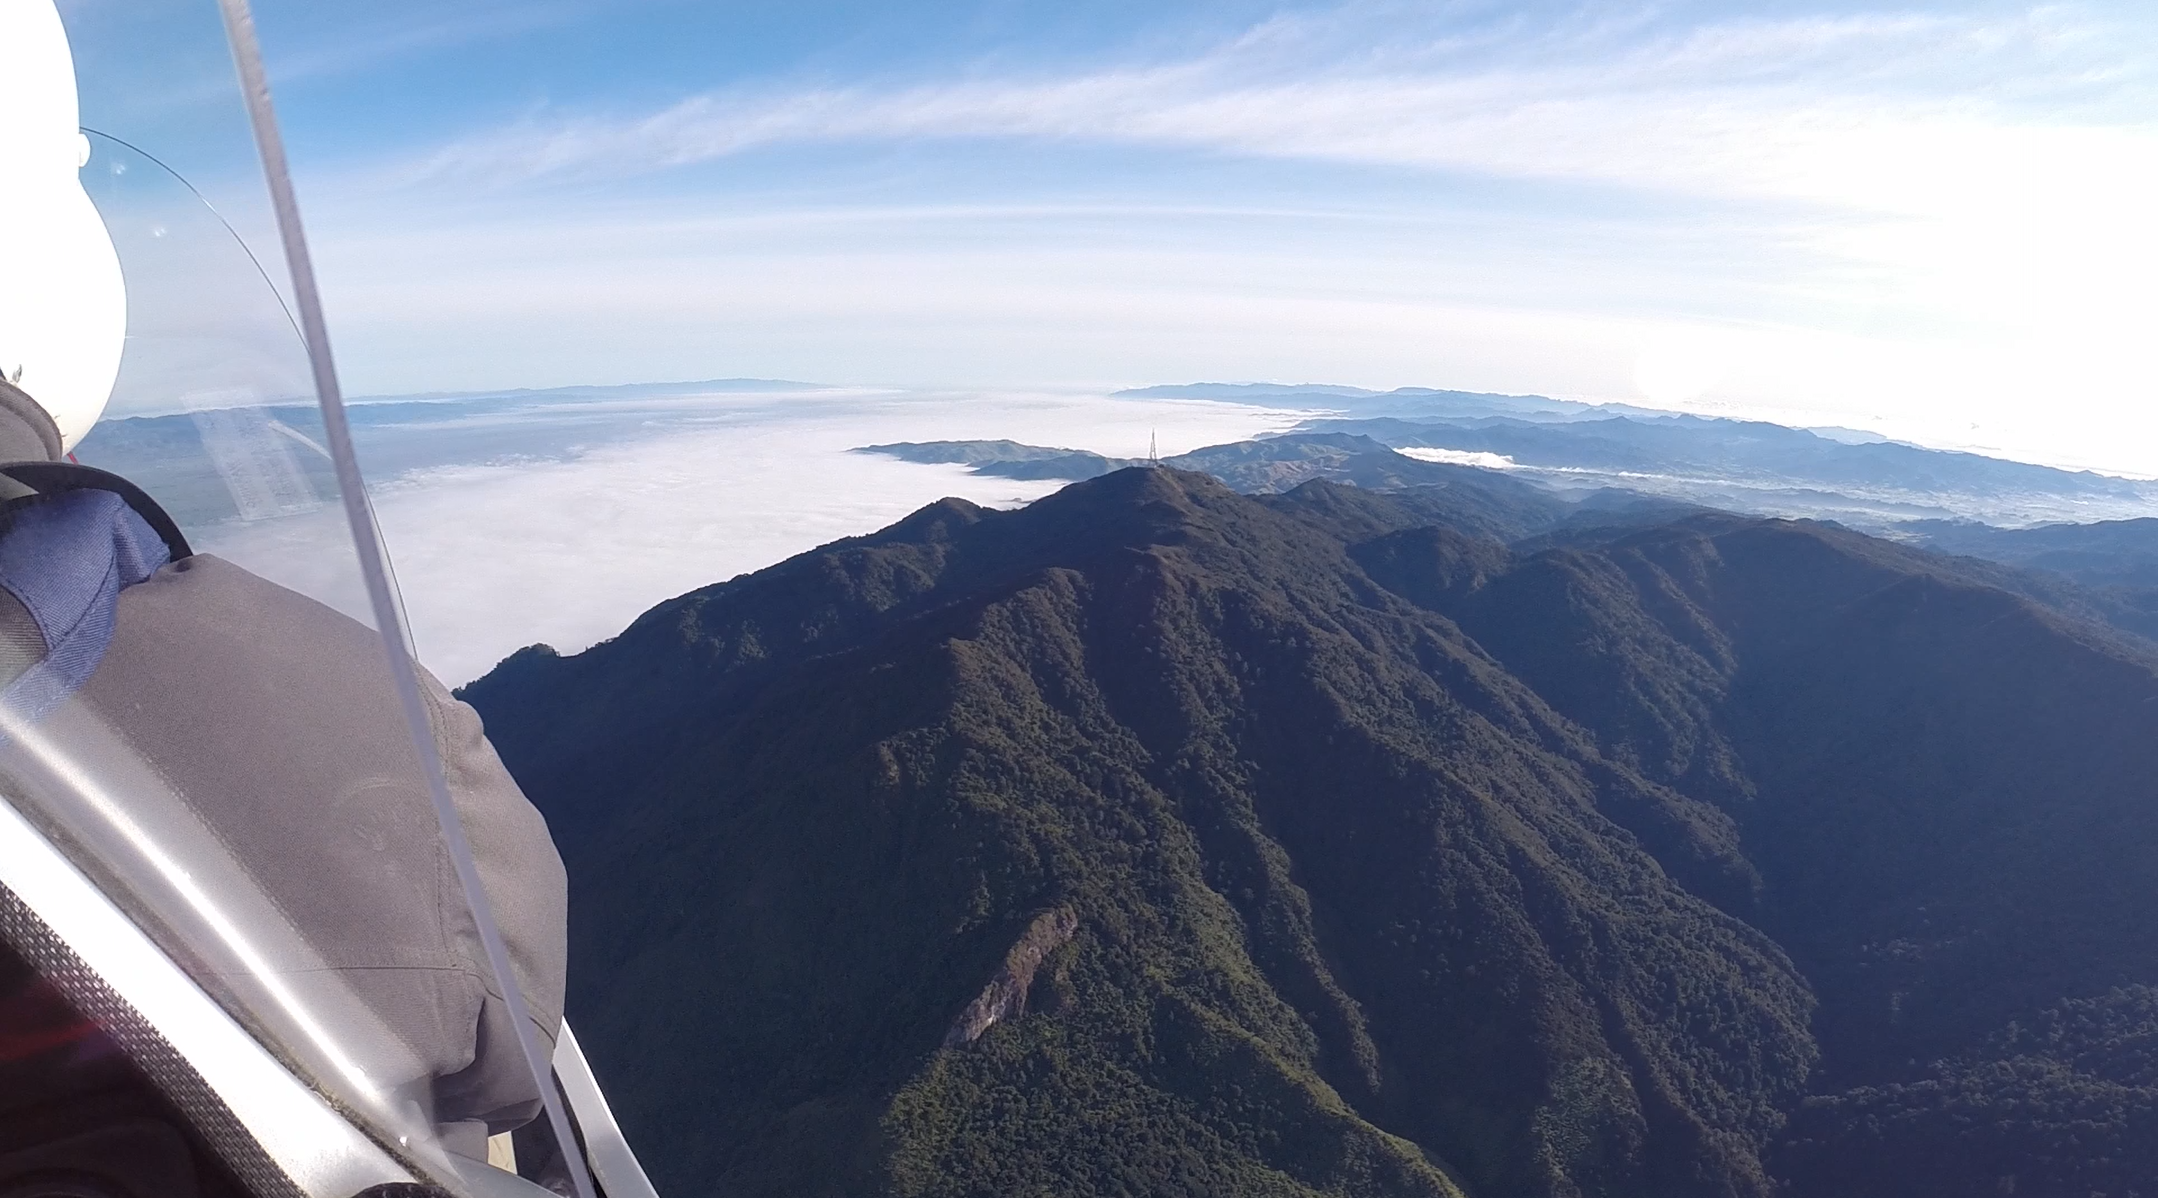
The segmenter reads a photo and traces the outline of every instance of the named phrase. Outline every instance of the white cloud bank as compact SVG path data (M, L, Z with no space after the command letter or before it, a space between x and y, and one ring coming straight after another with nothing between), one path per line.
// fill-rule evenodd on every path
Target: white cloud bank
M770 396L712 397L709 424L603 448L566 460L452 467L418 472L379 488L375 499L421 660L452 685L472 680L518 647L542 641L570 653L613 635L657 601L766 566L838 538L872 532L942 496L958 496L991 506L1012 506L1046 494L1064 484L999 479L846 451L873 442L999 438L1142 457L1153 434L1166 455L1286 427L1305 415L1225 404L1118 400L1072 395L850 395L791 396L774 412ZM302 517L224 528L200 547L358 616L365 608L339 511L329 507Z
M1496 470L1518 470L1521 466L1509 456L1491 452L1459 450L1435 447L1398 447L1396 452L1421 461L1477 467Z

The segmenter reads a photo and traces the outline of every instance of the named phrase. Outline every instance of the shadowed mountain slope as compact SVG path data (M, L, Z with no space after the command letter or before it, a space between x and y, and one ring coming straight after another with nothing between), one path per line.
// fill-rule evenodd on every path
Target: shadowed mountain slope
M1964 554L2013 566L2038 577L2071 580L2081 605L2110 624L2158 642L2158 519L2144 518L2081 524L2054 524L2008 530L1967 522L1921 521L1905 525L1897 534L1943 553Z
M570 659L527 649L465 692L563 844L575 891L571 1008L627 1123L672 1191L780 1194L1768 1195L1789 1177L1803 1194L1965 1194L1997 1164L1960 1146L1969 1110L2016 1126L2021 1194L2086 1193L2115 1177L2158 1176L2133 1133L2150 1119L2150 1078L2093 1063L2091 1045L2147 1037L2157 859L2158 675L2120 643L1913 552L1822 526L1698 517L1520 555L1474 532L1443 488L1377 494L1318 484L1255 500L1198 474L1135 468L1088 481L1013 513L944 500L889 528L660 605L616 639ZM2115 1155L2067 1170L2058 1140L2104 1125Z
M1432 578L1380 557L1380 542L1357 551L1390 586L1458 619L1465 630L1556 708L1593 731L1609 756L1731 815L1763 886L1747 917L1788 951L1822 1002L1813 1027L1824 1057L1785 1157L1803 1193L1947 1194L1987 1191L2020 1174L2025 1192L2090 1194L2151 1183L2158 1161L2144 1136L2158 1096L2147 1070L2122 1080L2101 1046L2158 1035L2148 1013L2158 927L2142 915L2158 892L2158 680L2149 651L1972 578L1968 566L1829 527L1707 516L1618 538L1592 552L1552 549L1501 573L1484 564ZM2029 1025L2069 1023L2051 1057L2028 1049ZM2086 1035L2076 1026L2094 1009L2117 1013L2112 1026Z
M2082 524L2053 524L2006 530L1979 524L1930 521L1913 523L1900 530L1922 545L1945 552L1965 554L2015 565L2052 571L2093 587L2112 586L2158 590L2158 517Z

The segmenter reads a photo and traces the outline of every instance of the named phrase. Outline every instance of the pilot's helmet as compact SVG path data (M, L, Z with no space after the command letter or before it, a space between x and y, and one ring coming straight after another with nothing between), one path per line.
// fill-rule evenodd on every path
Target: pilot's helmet
M0 0L0 374L41 406L57 425L65 448L73 449L100 416L112 391L124 345L127 311L121 269L111 238L79 179L90 148L79 127L75 72L67 36L53 0Z

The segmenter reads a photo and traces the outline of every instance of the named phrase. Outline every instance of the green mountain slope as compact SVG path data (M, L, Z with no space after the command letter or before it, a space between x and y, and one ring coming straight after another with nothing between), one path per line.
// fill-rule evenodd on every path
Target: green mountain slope
M574 1016L630 1130L668 1192L782 1194L1770 1195L1783 1175L1807 1193L1961 1193L1960 1113L1980 1109L2043 1147L2108 1100L2120 1169L2135 1170L2147 1077L2095 1069L2091 1047L2150 1036L2152 855L2158 675L2120 645L1916 554L1818 526L1697 518L1524 556L1460 530L1443 493L1378 495L1320 484L1255 500L1202 476L1137 468L1076 485L1015 513L944 501L895 526L660 605L616 639L570 659L528 649L467 690L509 765L547 813L572 871ZM2031 1164L2017 1193L2063 1193L2098 1173ZM1857 1162L1918 1179L1937 1157L1952 1180L1882 1189Z
M2158 960L2158 926L2145 918L2158 884L2150 851L2158 836L2158 677L2137 647L1964 576L1964 565L1812 525L1701 519L1633 535L1591 553L1547 552L1486 586L1436 597L1478 640L1561 710L1597 732L1605 752L1734 815L1765 887L1751 918L1790 952L1823 1001L1815 1027L1824 1055L1813 1101L1795 1127L1790 1167L1819 1194L1961 1194L2023 1176L2021 1193L2102 1194L2158 1180L2158 1153L2144 1132L2158 1108L2148 1072L2113 1078L2096 1046L2158 1035L2143 995ZM2065 1019L2094 1002L2135 1013L2066 1049L2033 1051L2020 1028Z

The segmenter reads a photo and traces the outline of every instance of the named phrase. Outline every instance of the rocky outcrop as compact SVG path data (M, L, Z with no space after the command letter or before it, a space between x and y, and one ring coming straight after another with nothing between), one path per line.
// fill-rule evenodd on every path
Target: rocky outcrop
M998 1022L1023 1015L1035 973L1046 956L1069 941L1079 925L1075 913L1060 907L1038 916L1007 954L1003 964L980 993L962 1012L945 1036L944 1045L951 1048L972 1043Z

